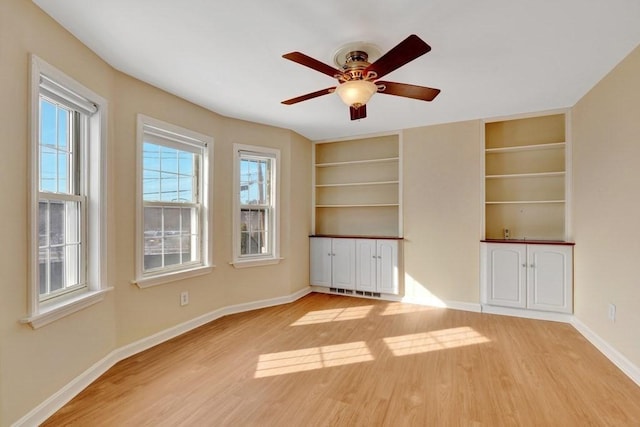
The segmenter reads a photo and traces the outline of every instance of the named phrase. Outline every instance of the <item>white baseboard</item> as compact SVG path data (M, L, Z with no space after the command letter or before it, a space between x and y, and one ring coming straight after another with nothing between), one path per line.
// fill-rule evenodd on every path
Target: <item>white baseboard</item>
M367 295L365 294L357 294L355 290L345 290L341 293L342 289L338 292L333 291L330 289L336 289L323 286L311 285L311 292L333 295L348 297L389 301L400 302L402 299L402 297L398 295L380 293L376 293L380 296ZM371 294L373 292L367 292Z
M574 315L566 313L560 313L530 310L506 307L502 307L487 305L481 305L482 313L502 315L512 316L537 320L556 321L556 322L571 323Z
M224 316L293 302L303 297L311 292L311 288L307 287L286 296L223 307L216 310L132 343L113 351L85 371L13 424L12 427L25 427L38 426L62 407L99 377L118 362L150 348Z
M577 330L616 366L639 386L640 386L640 367L637 366L630 361L623 355L578 319L574 317L571 323Z
M223 307L178 325L145 338L120 348L116 350L119 361L148 349L154 346L178 336L198 327L213 321L227 315L239 313L274 306L290 303L310 293L311 288L305 288L301 290L286 296Z
M62 407L104 373L119 361L116 357L116 351L110 353L85 371L24 416L11 425L14 427L33 427L38 426Z
M481 312L481 304L456 301L446 301L425 297L406 296L387 294L382 294L378 297L374 297L356 294L354 290L352 294L331 292L329 288L321 286L312 286L311 288L313 292L335 295L360 298L381 300L393 302L402 302L412 304L435 307L475 312Z

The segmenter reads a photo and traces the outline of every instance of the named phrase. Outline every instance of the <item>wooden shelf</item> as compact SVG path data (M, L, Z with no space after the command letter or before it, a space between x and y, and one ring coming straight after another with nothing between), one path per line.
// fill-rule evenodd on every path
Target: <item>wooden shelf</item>
M340 162L322 163L318 163L314 166L319 167L328 167L345 166L359 164L370 164L388 162L395 162L399 160L399 157L390 157L388 158L373 159L361 160L357 160Z
M484 151L487 153L503 153L510 152L531 151L535 150L558 149L563 149L567 143L563 142L556 142L558 143L535 144L531 145L515 146L511 146L496 148L489 148Z
M316 205L317 208L351 208L374 207L397 207L400 205L396 203L394 204L354 204L348 205L344 204L328 205Z
M387 185L389 184L396 185L400 182L398 181L381 181L377 182L357 182L347 183L325 184L317 184L316 186L317 188L338 187L364 186Z
M486 175L485 178L488 179L499 179L522 178L527 178L548 177L561 176L565 176L566 173L563 171L558 172L550 172L528 173L509 174L495 175Z
M486 201L487 206L488 205L498 205L519 204L544 204L561 203L565 203L565 200L526 200L524 201Z

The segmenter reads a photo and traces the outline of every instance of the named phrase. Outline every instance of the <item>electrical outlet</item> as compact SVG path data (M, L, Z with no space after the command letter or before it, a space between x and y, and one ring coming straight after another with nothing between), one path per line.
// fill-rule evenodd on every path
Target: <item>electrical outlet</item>
M188 291L182 291L180 295L180 304L181 306L185 306L189 304L189 295Z
M615 322L616 314L616 305L610 303L608 309L608 315L609 319L613 322Z

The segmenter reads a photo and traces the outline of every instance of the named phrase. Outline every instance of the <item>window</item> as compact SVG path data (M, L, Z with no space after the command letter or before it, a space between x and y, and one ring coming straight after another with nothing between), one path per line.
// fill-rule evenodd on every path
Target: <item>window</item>
M142 288L210 271L211 264L209 234L209 174L210 154L213 144L212 138L166 123L139 114L138 119L139 172L138 246L137 283Z
M104 99L82 86L39 58L31 56L31 170L30 249L29 316L22 321L36 328L99 301L106 290L105 281L106 275L105 264L106 252L104 172L106 137L103 125L106 117L107 104Z
M279 150L253 146L234 144L235 159L234 166L235 185L234 216L234 266L239 267L267 264L279 262L279 253L278 230L279 221L278 202L278 178Z

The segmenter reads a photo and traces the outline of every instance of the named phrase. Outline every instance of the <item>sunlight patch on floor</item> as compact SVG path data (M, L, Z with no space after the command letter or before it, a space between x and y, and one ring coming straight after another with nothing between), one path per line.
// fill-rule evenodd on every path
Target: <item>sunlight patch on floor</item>
M254 378L259 378L292 373L345 365L370 361L375 360L367 345L364 341L350 343L309 348L305 349L259 355L259 358Z
M488 338L469 327L460 327L436 331L413 334L401 336L384 338L383 340L395 356L403 356L472 345L490 342Z
M369 315L374 306L372 305L365 306L351 307L339 309L333 309L314 311L309 312L295 322L290 325L292 326L296 326L342 321L362 319Z
M440 307L436 307L422 306L413 304L401 303L391 303L386 306L384 310L381 314L383 316L394 315L405 314L435 310L440 309Z

